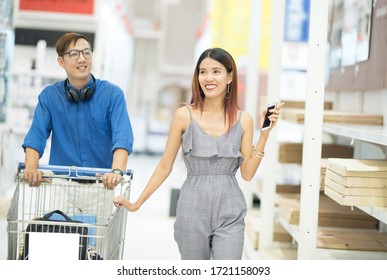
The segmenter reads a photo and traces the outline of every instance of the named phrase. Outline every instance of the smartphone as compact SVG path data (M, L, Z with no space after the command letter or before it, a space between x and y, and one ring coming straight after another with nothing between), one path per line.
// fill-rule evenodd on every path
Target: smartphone
M269 120L269 116L273 113L269 112L269 111L275 108L276 108L277 103L275 102L268 104L267 109L267 110L264 121L262 127L262 131L264 131L270 128L271 126L271 121Z

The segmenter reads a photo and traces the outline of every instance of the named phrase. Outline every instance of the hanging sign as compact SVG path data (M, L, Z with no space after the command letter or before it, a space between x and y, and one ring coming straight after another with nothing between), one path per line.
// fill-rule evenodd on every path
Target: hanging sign
M49 12L55 12L64 13L79 14L92 15L94 12L94 0L20 0L19 7L19 11L26 11Z
M284 36L284 40L290 42L307 42L309 33L309 26L310 0L286 0L285 11Z

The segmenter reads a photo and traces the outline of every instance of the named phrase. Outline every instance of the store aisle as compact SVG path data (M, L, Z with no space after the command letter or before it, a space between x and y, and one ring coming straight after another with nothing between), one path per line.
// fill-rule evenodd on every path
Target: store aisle
M139 211L128 214L126 238L125 242L124 259L141 260L169 260L180 259L180 255L176 244L173 237L173 225L175 218L169 216L170 204L170 197L171 189L176 179L180 176L179 167L175 168L170 176L158 190L152 195ZM131 192L131 197L133 201L139 196L155 168L161 156L137 155L134 154L129 157L128 168L133 169L134 173Z

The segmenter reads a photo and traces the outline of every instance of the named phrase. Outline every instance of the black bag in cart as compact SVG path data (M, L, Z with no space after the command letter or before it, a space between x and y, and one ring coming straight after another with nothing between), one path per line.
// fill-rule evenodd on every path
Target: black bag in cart
M23 252L21 258L24 260L28 260L29 256L28 254L29 242L29 232L38 232L59 233L80 234L79 260L87 260L87 243L88 227L82 226L66 225L67 222L72 223L78 223L82 224L82 222L73 220L61 211L59 210L54 210L54 211L47 213L44 217L35 219L35 220L40 221L49 221L50 224L29 224L26 229L24 241L24 247ZM65 220L50 219L53 214L58 214L64 218ZM51 222L56 222L52 224Z

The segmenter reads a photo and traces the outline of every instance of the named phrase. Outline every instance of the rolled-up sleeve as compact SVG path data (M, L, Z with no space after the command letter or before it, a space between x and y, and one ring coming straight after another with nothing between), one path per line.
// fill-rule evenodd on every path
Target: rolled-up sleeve
M127 150L130 155L133 150L134 137L132 128L128 112L127 107L126 101L122 92L119 94L115 95L115 99L113 105L111 120L112 134L112 140L113 144L112 149L112 154L116 148L121 148Z
M46 146L46 142L50 134L52 126L51 123L51 115L48 109L48 105L46 104L45 99L43 92L39 96L37 106L35 110L34 115L31 126L26 136L22 145L24 151L27 147L32 148L39 152L41 158Z

